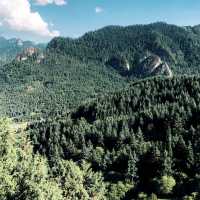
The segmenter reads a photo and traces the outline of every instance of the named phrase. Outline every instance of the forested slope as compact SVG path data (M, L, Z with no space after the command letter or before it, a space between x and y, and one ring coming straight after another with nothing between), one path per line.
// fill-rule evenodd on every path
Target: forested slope
M137 77L137 68L140 62L146 57L153 54L158 56L169 64L176 73L192 73L195 71L199 71L200 61L199 51L200 49L200 34L198 26L194 27L181 27L164 23L154 23L147 25L136 25L124 27L116 26L109 26L93 32L90 32L77 39L63 38L55 38L47 46L48 50L62 54L74 56L86 60L88 59L97 60L102 63L114 65L115 63L110 62L113 58L123 59L130 64L130 69L127 74Z
M0 116L9 116L18 119L36 119L50 115L50 113L60 114L78 106L82 102L88 101L98 95L113 91L123 87L126 85L127 81L111 68L111 69L106 68L106 67L95 62L83 62L77 59L67 56L60 56L52 55L45 58L44 62L38 63L31 59L24 62L13 61L12 63L0 67L0 82L1 86L0 93Z
M77 199L84 200L95 198L99 200L104 200L107 192L107 189L101 173L97 173L93 171L88 163L84 162L78 164L72 161L68 161L60 159L58 164L55 169L50 168L49 164L46 158L38 154L34 154L33 147L27 134L24 130L26 128L26 124L17 124L9 119L0 119L0 155L1 153L0 162L0 199L5 200L10 200L8 199L16 200L20 199L21 200L73 200Z
M112 26L88 33L77 39L63 38L55 38L48 44L46 49L43 54L43 58L38 60L37 56L24 61L20 61L15 60L9 64L0 66L0 82L2 86L0 90L0 115L3 116L7 115L19 119L35 119L47 116L51 113L56 113L67 112L79 105L84 101L89 101L99 95L115 91L125 87L132 80L158 75L168 76L170 77L182 74L198 74L200 67L200 59L199 55L200 49L200 38L199 27L180 27L163 23L153 23L155 24L128 26L129 27Z
M93 170L102 173L109 192L106 196L106 199L146 199L148 195L151 200L157 197L165 199L184 198L199 199L199 194L200 190L199 186L200 154L199 148L200 142L199 136L200 130L199 118L200 106L200 78L195 76L188 77L183 76L165 79L158 77L135 82L128 88L110 95L98 98L92 102L83 105L73 112L68 114L64 118L44 121L31 124L28 129L33 143L35 152L39 152L43 155L47 156L51 167L54 168L60 159L70 159L78 163L84 160L90 163Z
M12 60L22 47L30 44L16 39L8 41L0 37L0 175L0 199L11 199L92 200L183 200L200 200L200 78L199 74L200 64L200 26L188 27L180 27L163 23L156 23L147 25L138 25L125 27L111 26L92 32L88 33L77 39L63 38L54 38L48 45L45 51L41 53L36 51L27 56L21 55L16 59ZM6 64L1 58L3 54L11 58ZM12 121L1 117L8 116L15 119ZM23 52L28 54L35 48L29 50ZM16 123L22 120L28 123Z

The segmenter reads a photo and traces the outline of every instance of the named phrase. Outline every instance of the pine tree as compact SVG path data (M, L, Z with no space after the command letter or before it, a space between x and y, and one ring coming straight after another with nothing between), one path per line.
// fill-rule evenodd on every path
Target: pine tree
M192 126L191 125L189 132L189 136L193 141L195 139L196 131L194 127Z
M191 141L189 141L188 148L187 147L188 151L187 163L189 168L194 165L194 161L195 162L193 149Z
M168 141L166 141L167 147L168 155L171 159L173 156L172 143L172 139L171 128L168 128L167 131L167 136L166 140Z
M165 175L169 176L172 175L172 159L169 155L169 154L165 149L163 157L163 175L162 173L163 177Z
M129 180L134 181L137 177L137 169L138 171L137 166L138 159L136 154L135 151L131 154L130 153L130 157L128 163L128 167L127 176L131 179Z

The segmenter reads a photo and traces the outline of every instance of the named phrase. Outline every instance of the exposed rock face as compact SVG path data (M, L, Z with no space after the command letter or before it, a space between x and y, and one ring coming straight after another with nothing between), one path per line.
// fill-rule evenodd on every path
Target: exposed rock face
M29 48L24 49L24 51L16 56L16 60L20 62L20 61L24 61L28 59L29 58L34 57L37 63L40 63L42 59L43 61L44 57L43 53L40 53L38 48L33 47L29 47Z
M127 71L130 71L130 65L128 61L126 59L125 68Z
M170 68L167 63L162 61L160 57L156 55L152 55L144 59L141 63L140 63L138 67L136 67L136 73L143 77L151 76L156 75L164 75L170 77L174 76Z
M7 39L3 37L0 37L0 64L3 65L8 63L12 61L13 60L19 60L17 61L27 60L27 56L30 54L33 54L30 52L36 51L36 49L40 52L44 51L46 46L45 44L37 44L33 42L29 41L24 41L18 38L15 38Z
M160 57L156 55L151 55L147 57L145 57L140 61L139 65L134 68L131 66L129 62L125 57L121 56L114 56L109 59L106 63L108 65L112 67L118 71L121 75L126 75L124 76L135 74L139 77L145 77L159 75L163 75L168 77L172 77L173 75L173 74L170 68L167 63L162 61Z
M33 55L38 53L38 49L37 49L33 47L29 47L31 48L27 48L21 53L16 56L16 60L19 61L24 61L28 59L29 57L33 56Z
M173 77L173 74L168 64L167 63L163 63L152 72L156 75L164 75L169 77Z

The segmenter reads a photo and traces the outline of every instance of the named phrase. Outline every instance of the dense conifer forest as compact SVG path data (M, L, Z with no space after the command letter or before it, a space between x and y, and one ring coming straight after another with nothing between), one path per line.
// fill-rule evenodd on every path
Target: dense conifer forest
M43 52L43 57L38 60L38 55L34 54L24 61L15 59L10 62L0 64L0 178L0 199L29 200L171 200L200 200L200 192L200 78L199 74L200 64L200 35L199 26L191 27L180 27L163 23L155 23L148 25L140 25L124 27L112 26L88 33L78 39L62 38L54 38ZM155 75L149 72L157 66L161 66L161 70ZM161 71L168 67L172 74L168 77ZM145 73L140 69L146 69Z
M79 163L85 161L89 163L94 171L101 173L107 186L109 191L107 199L144 199L151 198L152 194L164 199L173 199L178 197L181 199L198 199L199 183L199 131L200 126L199 122L200 96L200 77L179 77L171 79L153 78L134 83L127 89L105 97L99 98L92 103L86 104L80 107L68 116L61 119L53 120L31 124L29 127L30 136L33 142L34 151L46 156L54 169L60 159L68 160L72 160Z

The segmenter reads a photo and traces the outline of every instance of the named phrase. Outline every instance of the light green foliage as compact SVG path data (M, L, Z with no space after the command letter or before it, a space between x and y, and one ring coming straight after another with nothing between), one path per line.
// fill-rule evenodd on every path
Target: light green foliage
M142 192L141 191L138 195L138 200L147 200L148 195L146 193Z
M158 193L165 194L169 194L171 193L173 189L176 184L176 183L175 179L171 176L162 176L161 178L157 180L157 185L158 183L157 187Z
M24 191L24 194L25 198L29 199L42 200L63 200L62 191L59 187L58 183L54 180L50 178L48 173L49 169L48 170L48 165L45 160L41 157L39 156L35 156L34 159L29 167L29 169L27 169L29 172L27 179L24 183L24 187L28 189Z
M97 200L101 200L105 199L106 188L101 175L100 173L95 173L91 170L90 165L85 162L84 161L80 167L72 161L62 161L60 162L59 173L60 181L62 184L63 195L65 199L70 200L88 200L92 199Z
M190 195L188 195L183 198L183 200L198 200L199 198L199 194L196 192L194 192Z
M185 200L196 200L191 196L186 196L182 199Z
M151 200L158 200L157 196L155 194L151 194L150 198L148 199Z
M120 181L119 182L115 184L111 184L111 186L110 186L107 198L110 200L117 200L122 199L124 198L126 193L135 186L131 183L124 183Z
M97 200L101 200L105 199L106 189L101 173L94 173L91 168L90 165L84 162L79 166L72 161L68 161L60 160L59 173L56 177L50 176L49 172L50 170L47 160L41 156L33 153L32 147L27 138L25 133L21 130L15 131L12 121L7 119L1 119L0 122L0 177L0 199L5 200L9 198L15 199L36 200L88 200L92 199Z
M6 199L11 198L33 200L62 200L61 191L59 188L57 183L50 180L49 178L48 171L49 171L47 163L45 159L38 155L33 155L32 147L28 141L24 132L22 131L14 132L12 120L7 119L0 119L0 155L1 153L0 162L0 199Z
M0 173L0 199L6 199L7 195L11 196L15 194L18 189L18 181L20 181L23 177L30 165L30 158L26 155L31 155L31 150L26 143L26 139L25 139L24 135L15 134L17 133L11 128L12 124L11 120L7 119L0 119ZM26 147L26 151L24 150Z

